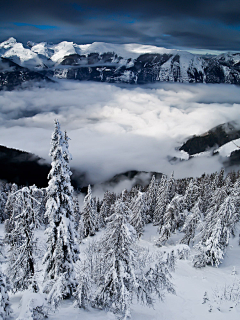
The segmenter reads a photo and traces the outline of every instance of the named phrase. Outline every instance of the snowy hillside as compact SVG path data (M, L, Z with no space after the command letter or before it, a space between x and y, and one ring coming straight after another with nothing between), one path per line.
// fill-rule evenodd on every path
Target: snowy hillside
M239 243L240 221L240 171L226 174L223 169L210 175L204 173L201 177L176 179L173 172L171 176L159 175L158 179L153 175L147 187L135 186L129 192L125 189L118 194L111 190L106 191L101 199L95 197L90 184L82 204L80 195L75 193L71 184L69 140L67 132L62 133L59 121L55 120L54 130L51 137L50 155L52 159L47 188L39 188L34 185L24 187L3 182L0 185L0 259L1 263L0 280L1 287L0 304L0 316L5 320L11 320L10 315L17 320L40 320L49 317L49 319L82 318L89 320L93 319L126 320L131 318L135 320L152 319L180 320L193 319L238 319L240 310Z
M236 301L228 301L223 298L225 287L235 285L235 289L239 286L240 274L239 256L240 252L237 238L230 245L225 262L218 268L208 266L203 269L193 269L191 260L193 252L191 251L188 259L178 260L177 258L175 272L172 273L174 287L176 291L176 295L167 294L162 302L156 300L154 308L145 307L140 305L135 302L131 307L132 320L157 320L161 317L162 320L202 320L203 318L207 320L225 320L226 318L230 320L239 320L240 308L239 304L236 308ZM56 313L50 313L48 318L51 320L66 320L66 318L73 320L83 319L86 320L115 320L115 316L110 312L101 311L92 309L90 311L74 308L74 300L65 300L61 305ZM181 245L174 245L179 241L176 237L171 241L172 243L159 249L156 247L154 242L157 237L157 227L149 225L145 227L143 236L139 243L141 247L149 249L152 252L168 252L180 250L184 247ZM20 292L15 294L10 294L10 301L14 312L11 316L16 320L20 313L23 314L27 310L27 306L26 302L19 307L21 297L27 293ZM95 237L86 239L80 247L81 252L87 249L90 243L100 238L101 234L97 234ZM36 236L39 240L39 249L44 248L46 239L42 230L36 232ZM203 304L205 291L209 301ZM41 260L38 260L39 264L37 269L42 270ZM4 234L3 225L1 225L0 234ZM235 266L236 275L231 274Z

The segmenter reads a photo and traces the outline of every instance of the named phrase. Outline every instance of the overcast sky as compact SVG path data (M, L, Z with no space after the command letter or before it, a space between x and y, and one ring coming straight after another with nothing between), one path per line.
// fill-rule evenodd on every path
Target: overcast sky
M200 50L240 51L240 0L203 0L199 1L189 0L123 0L119 1L105 0L0 0L0 42L12 36L25 43L29 40L37 42L46 41L55 43L64 40L73 41L80 44L98 41L117 43L137 43L148 44L170 48L194 50Z

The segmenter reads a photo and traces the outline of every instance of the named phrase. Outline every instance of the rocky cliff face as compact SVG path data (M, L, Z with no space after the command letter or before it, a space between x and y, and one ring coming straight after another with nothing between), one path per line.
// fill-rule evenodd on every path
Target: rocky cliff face
M233 122L223 124L219 125L202 134L198 136L194 136L190 138L181 146L179 150L182 150L186 152L190 155L194 155L203 152L207 151L209 149L214 148L216 149L220 147L233 140L240 138L240 133L239 126Z
M188 52L149 46L143 46L135 44L123 45L117 45L102 43L95 43L88 45L78 45L71 42L62 42L56 45L50 45L46 43L28 43L28 47L25 48L22 44L17 42L14 38L11 38L0 44L0 56L3 58L0 66L0 88L11 89L26 81L33 80L45 80L59 78L116 83L143 84L149 83L162 82L199 83L219 83L240 84L240 54L236 53L227 53L216 56L204 55L195 55Z
M0 58L0 90L13 90L13 89L22 85L25 83L29 83L29 81L39 82L42 81L46 81L53 82L48 77L40 73L33 70L27 69L29 68L22 67L7 58Z

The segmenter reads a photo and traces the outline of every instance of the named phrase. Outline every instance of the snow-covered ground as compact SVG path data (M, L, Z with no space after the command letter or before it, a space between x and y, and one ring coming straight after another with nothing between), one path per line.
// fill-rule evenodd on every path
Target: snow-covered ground
M191 256L194 253L192 248L188 260L181 260L177 259L175 272L172 273L172 281L176 291L176 295L166 294L164 302L156 300L154 309L143 306L134 301L131 309L133 320L200 320L204 319L208 320L235 320L239 319L240 311L240 303L237 307L235 302L222 300L224 287L239 283L240 279L240 249L238 243L239 239L237 237L230 241L223 263L217 268L208 266L202 269L196 269L192 267ZM94 309L86 311L73 307L74 300L67 300L62 302L60 307L55 313L51 312L48 319L55 320L77 319L92 320L114 320L115 316L112 313ZM161 248L157 248L154 243L158 236L156 227L150 224L145 227L145 231L143 236L139 242L140 246L148 248L150 252L163 251L169 252L173 250L177 255L177 249L181 249L183 245L178 245L179 235L177 234L170 238L168 245ZM17 319L21 313L23 316L26 306L26 298L20 307L21 298L23 294L21 291L15 294L10 293L10 300L13 310L13 319ZM44 251L46 238L44 234L44 230L37 230L36 235L38 242L37 272L40 282L42 278L42 272L41 257ZM89 242L97 240L101 237L103 230L95 236L88 238L79 246L82 253L87 247ZM203 298L206 291L209 301L203 304ZM3 237L4 233L4 227L0 224L0 236ZM233 276L232 271L234 266L237 274ZM6 265L2 265L3 271Z

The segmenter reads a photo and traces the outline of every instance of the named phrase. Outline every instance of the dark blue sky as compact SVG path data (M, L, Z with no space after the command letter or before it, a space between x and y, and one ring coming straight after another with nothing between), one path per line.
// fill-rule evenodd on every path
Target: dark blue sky
M168 48L240 51L240 0L204 0L200 1L180 0L122 0L118 1L108 0L25 0L0 0L0 42L12 36L25 43L29 40L37 42L44 41L56 43L64 40L73 41L79 44L100 41L116 43L138 43L156 45Z

